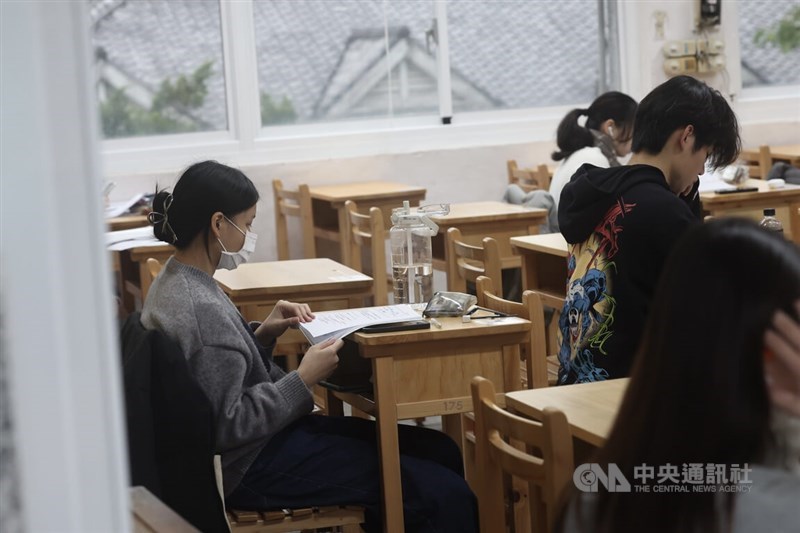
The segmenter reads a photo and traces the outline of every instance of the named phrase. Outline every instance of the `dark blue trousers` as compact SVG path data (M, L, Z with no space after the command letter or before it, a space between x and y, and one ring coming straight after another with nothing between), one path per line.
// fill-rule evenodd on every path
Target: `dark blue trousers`
M351 504L365 506L365 532L381 532L381 489L376 427L375 422L357 418L308 415L295 422L277 434L267 443L246 474L242 482L227 499L228 505L241 509L258 510ZM463 467L458 447L447 435L434 430L412 426L398 425L405 529L410 532L438 532L469 533L478 531L476 499L463 478Z

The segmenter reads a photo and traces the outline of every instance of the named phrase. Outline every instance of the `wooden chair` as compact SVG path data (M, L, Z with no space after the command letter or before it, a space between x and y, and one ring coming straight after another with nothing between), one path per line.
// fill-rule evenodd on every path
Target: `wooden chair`
M446 235L446 249L445 254L447 277L447 291L467 292L467 281L475 283L478 277L482 275L488 276L493 280L497 280L498 285L502 285L502 274L500 253L498 243L492 237L487 237L482 240L482 247L464 243L460 230L456 228L448 228Z
M150 276L150 281L152 282L160 272L162 268L162 264L156 259L151 257L146 260L146 264L148 272Z
M546 361L547 377L549 385L556 384L560 365L557 354L560 348L557 332L562 311L565 302L565 298L541 291L530 291L533 312L530 318L533 332L532 353L531 357L533 361ZM552 309L553 314L548 328L545 318L545 312L547 308Z
M226 518L232 533L284 533L300 531L316 531L320 529L338 531L345 533L357 533L361 532L360 524L364 522L364 508L359 506L327 506L323 507L311 507L270 511L249 511L226 508ZM221 461L221 455L216 455L213 459L218 491L224 503Z
M371 207L368 215L359 213L355 202L349 200L344 203L347 214L347 227L344 233L344 238L347 239L349 250L349 266L358 271L363 272L362 257L362 249L368 248L371 261L371 270L370 274L373 279L373 302L376 306L388 304L388 289L391 279L387 272L385 248L386 233L382 211L376 207Z
M521 372L523 388L539 388L548 386L548 375L544 326L544 318L540 295L530 290L524 292L522 296L522 302L516 302L505 299L498 295L494 287L494 282L491 278L484 276L479 276L476 281L478 305L504 313L517 316L531 321L532 325L527 341L520 346L520 353L523 367Z
M133 529L133 533L199 533L201 532L143 486L134 486L129 490Z
M123 376L128 426L140 431L128 431L128 452L131 457L131 479L139 483L166 484L172 488L164 492L163 502L142 488L135 488L131 490L132 511L137 531L173 533L197 531L186 522L190 521L203 531L224 531L226 527L246 533L270 533L345 526L348 533L360 531L359 524L365 520L362 507L331 507L298 509L258 513L233 510L225 511L222 484L221 457L213 454L213 433L211 429L215 421L211 404L192 374L179 345L159 331L145 330L141 324L139 311L126 318L120 336L123 359ZM180 462L166 470L158 457ZM179 494L191 494L192 499L175 497ZM186 417L187 409L192 411L192 417ZM158 409L158 417L154 416L154 409Z
M364 521L362 508L356 507L318 507L312 508L297 509L269 512L239 511L226 511L232 533L284 533L302 531L340 531L344 533L358 533L362 531L360 524Z
M740 154L740 162L747 166L750 178L762 179L766 179L768 173L772 166L773 160L768 145L761 145L758 150L743 150Z
M297 191L284 190L281 180L275 179L273 183L273 190L275 206L276 231L278 255L278 260L285 260L290 259L288 224L287 216L297 217L300 221L303 245L303 258L316 258L316 252L313 216L311 197L308 186L304 184L299 186Z
M516 184L526 192L540 189L548 191L552 178L552 174L548 166L544 164L538 165L535 169L527 168L519 168L515 160L507 160L508 180L509 184Z
M545 408L541 422L520 417L505 411L496 404L496 395L493 383L477 375L471 382L472 399L475 412L476 455L479 480L478 496L481 532L485 533L508 530L511 504L515 500L511 490L511 478L527 481L529 500L529 518L532 532L552 531L558 499L562 491L571 482L574 468L571 433L564 413L552 408Z

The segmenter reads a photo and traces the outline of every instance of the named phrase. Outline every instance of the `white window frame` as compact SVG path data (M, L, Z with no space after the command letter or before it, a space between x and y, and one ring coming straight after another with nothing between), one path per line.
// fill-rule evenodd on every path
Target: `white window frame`
M421 116L410 116L262 127L260 121L260 104L252 0L220 0L220 8L228 126L227 131L205 132L112 139L101 142L106 174L115 175L170 171L184 166L192 160L211 157L241 165L364 156L390 152L397 153L476 146L499 145L551 140L561 118L572 107L586 104L580 101L567 106L464 112L453 117L450 96L450 67L447 52L447 0L431 0L432 13L437 21L439 44L437 57L439 74L439 113ZM441 119L446 116L452 117L452 123L444 126Z

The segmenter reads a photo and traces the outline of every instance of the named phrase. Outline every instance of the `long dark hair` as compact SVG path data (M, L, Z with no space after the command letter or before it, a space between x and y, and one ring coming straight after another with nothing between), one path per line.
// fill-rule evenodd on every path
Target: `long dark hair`
M602 123L609 119L613 119L618 129L618 141L623 142L631 138L637 106L636 100L625 94L614 90L601 95L586 109L574 109L565 116L560 123L557 132L557 144L559 149L552 154L552 159L558 161L568 158L572 153L586 147L590 147L595 145L594 137L590 130L599 130ZM577 121L582 116L587 116L585 126L580 126Z
M720 93L703 82L688 76L676 76L663 83L651 91L641 102L636 115L632 143L632 152L637 153L642 151L652 154L660 153L672 133L676 130L689 125L693 126L695 139L694 150L698 151L702 147L710 147L709 162L713 168L718 168L734 163L741 149L741 143L737 119L733 111Z
M203 234L206 247L211 223L211 216L216 212L222 212L226 217L231 218L255 205L259 198L258 192L251 180L239 170L214 161L204 161L192 165L184 171L171 193L157 189L153 202L153 212L158 215L152 219L155 238L172 244L179 249L184 249L193 241L198 234Z
M744 219L719 219L693 228L679 242L663 270L633 369L631 380L610 435L595 461L602 467L614 462L630 482L635 484L634 467L645 464L657 469L667 464L676 466L680 475L683 464L709 464L740 465L761 461L773 441L769 425L771 408L763 372L763 336L777 308L795 316L792 305L800 296L800 248ZM591 517L581 510L581 495L575 492L579 532L612 532L645 530L649 532L718 531L729 529L735 501L731 492L724 495L725 513L720 517L715 506L720 495L713 493L622 493L599 491Z

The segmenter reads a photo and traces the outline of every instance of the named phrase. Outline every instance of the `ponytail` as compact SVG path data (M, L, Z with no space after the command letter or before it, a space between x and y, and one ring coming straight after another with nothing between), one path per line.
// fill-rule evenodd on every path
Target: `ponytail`
M555 161L560 161L567 158L577 150L594 145L594 137L588 129L578 124L578 118L588 114L588 109L576 109L569 112L562 120L558 127L557 134L557 143L559 150L553 152L551 157Z
M583 148L595 146L596 142L591 130L599 130L603 122L612 118L618 131L615 140L629 139L632 133L637 104L629 95L615 91L609 91L597 97L588 109L574 109L567 114L559 125L557 132L557 144L559 149L552 154L552 159L558 161L568 158L575 152ZM586 122L584 126L577 124L580 116L587 116Z

